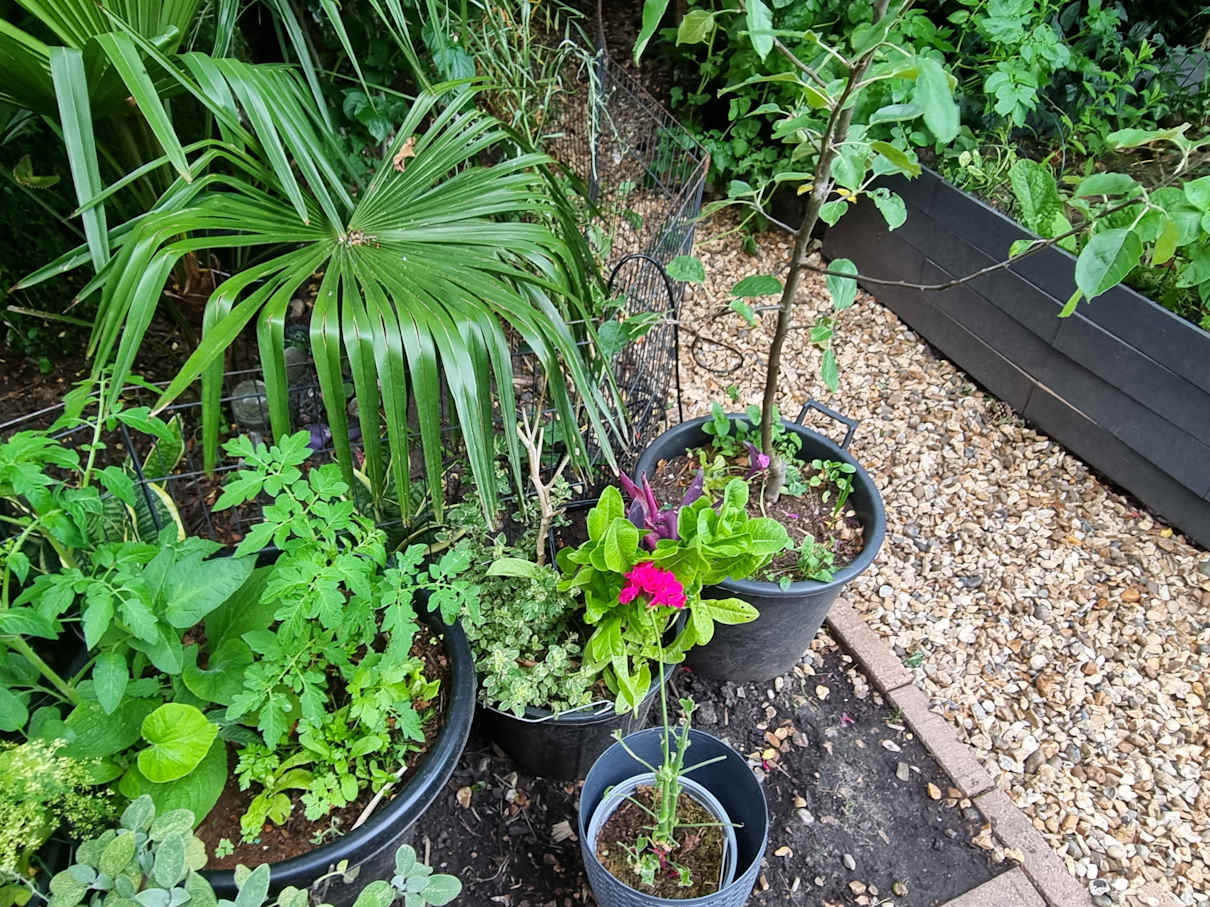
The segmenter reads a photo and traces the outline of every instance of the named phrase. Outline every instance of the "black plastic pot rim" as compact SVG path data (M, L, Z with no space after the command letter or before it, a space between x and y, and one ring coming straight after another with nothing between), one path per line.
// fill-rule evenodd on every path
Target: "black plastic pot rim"
M793 582L784 588L776 582L749 579L737 580L728 578L717 584L716 588L731 592L741 597L748 595L774 597L796 598L834 588L839 589L865 571L875 559L881 546L866 544L856 559L835 572L831 581L801 580ZM877 523L879 515L885 524L885 513L883 503L872 478L847 449L841 447L829 438L797 422L781 419L782 425L798 434L806 433L829 450L832 457L847 462L856 468L855 478L863 479L874 492L873 500L876 519L870 522ZM674 431L684 426L698 426L710 421L712 417L702 416L669 429ZM732 421L749 421L741 414L728 414ZM873 528L863 525L863 529Z
M445 721L432 747L425 755L415 774L363 824L330 843L290 859L271 864L271 883L276 887L286 883L306 888L318 877L343 860L348 860L351 867L379 849L373 843L385 827L419 817L445 784L430 784L429 779L435 774L451 775L464 746L474 708L476 682L473 666L463 677L453 671L455 660L451 658L450 696L445 713ZM209 870L204 873L214 887L232 890L236 887L234 870ZM465 637L459 624L441 627L439 620L432 618L443 634L455 640L460 636L465 646Z

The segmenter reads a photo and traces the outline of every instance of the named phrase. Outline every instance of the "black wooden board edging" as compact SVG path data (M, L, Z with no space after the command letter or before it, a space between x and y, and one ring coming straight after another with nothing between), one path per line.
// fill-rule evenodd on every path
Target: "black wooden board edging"
M1008 268L947 291L928 292L869 283L865 288L980 383L1060 443L1206 547L1210 547L1210 335L1128 288L1119 287L1079 307L1068 320L1056 317L1073 289L1074 258L1063 250L1048 248ZM825 236L823 251L827 259L848 257L869 277L931 284L966 275L1006 257L1013 240L1037 238L1005 216L926 170L917 180L888 179L885 184L904 198L908 211L907 223L891 232L868 199L849 211Z

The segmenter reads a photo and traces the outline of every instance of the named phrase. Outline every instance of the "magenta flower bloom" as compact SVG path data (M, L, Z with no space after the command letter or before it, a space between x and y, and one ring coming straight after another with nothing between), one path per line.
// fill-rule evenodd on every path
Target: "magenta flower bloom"
M625 575L627 583L617 596L620 603L625 604L630 602L640 595L646 596L648 609L653 609L660 606L679 609L686 607L686 597L683 587L672 572L658 567L654 563L644 562L637 565Z

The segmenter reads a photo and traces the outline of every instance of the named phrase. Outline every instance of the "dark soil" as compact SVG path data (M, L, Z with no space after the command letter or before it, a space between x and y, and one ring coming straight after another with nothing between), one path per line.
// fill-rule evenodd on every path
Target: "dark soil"
M764 569L763 577L771 579L787 576L795 580L804 578L798 572L798 549L807 535L830 546L834 556L834 566L838 568L848 564L860 554L863 547L863 529L855 513L848 505L840 515L834 517L833 496L827 502L822 497L826 490L835 495L835 488L830 486L810 488L801 497L791 497L783 493L776 503L762 503L759 484L753 482L749 496L748 511L751 517L769 517L778 521L786 528L794 547L774 557ZM680 501L699 469L699 463L694 451L669 460L660 460L650 481L657 501L663 506ZM731 463L734 474L742 476L749 467L745 456ZM810 478L813 473L809 466L802 466L804 478Z
M767 685L716 683L679 668L673 680L675 694L692 696L700 705L694 725L723 738L747 756L762 776L770 810L770 838L764 868L749 905L857 905L852 883L865 884L870 903L910 907L938 905L1008 869L1010 864L993 864L990 853L971 842L985 827L976 809L950 795L949 782L928 753L864 681L846 656L822 636L798 671ZM414 845L440 871L457 873L465 884L459 907L569 907L592 904L576 837L578 784L554 783L522 774L476 728L452 780L414 828ZM896 777L900 761L907 767L908 782ZM927 785L934 784L943 799L932 800Z
M719 821L687 793L680 793L677 802L677 817L680 822L698 827L681 829L675 836L677 845L668 856L669 860L689 870L690 885L680 886L678 869L671 865L657 876L653 886L643 886L629 863L627 848L633 848L638 838L650 833L651 818L648 811L655 809L654 788L643 787L634 792L633 801L627 800L611 815L602 828L596 851L597 858L610 873L631 887L662 898L675 899L696 898L717 891L722 867L723 839L721 827L709 823Z
M293 792L294 808L283 826L268 822L256 842L244 843L241 839L240 818L260 789L254 785L245 791L240 791L235 774L236 754L229 749L229 773L227 785L215 806L195 832L207 849L209 869L230 869L240 864L252 866L267 862L279 862L308 852L329 841L333 836L349 831L374 796L374 791L366 789L356 801L314 822L306 820L299 792ZM440 692L429 717L423 724L424 742L408 754L408 765L394 789L398 791L414 773L433 744L443 725L450 674L449 662L441 641L424 630L416 635L411 654L423 659L425 678L441 680ZM222 857L214 857L216 847L224 838L235 845L234 852ZM388 795L375 808L380 808L391 799ZM415 703L419 712L423 704Z

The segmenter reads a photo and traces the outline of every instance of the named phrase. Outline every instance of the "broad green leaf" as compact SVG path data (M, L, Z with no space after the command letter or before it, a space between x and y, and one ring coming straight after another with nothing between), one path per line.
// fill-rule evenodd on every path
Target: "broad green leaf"
M1120 283L1139 262L1142 254L1142 243L1134 232L1127 228L1113 228L1093 235L1078 256L1075 269L1075 278L1078 289L1090 300Z
M741 299L732 299L729 304L729 307L743 318L746 324L750 327L756 327L758 322L754 311L750 305Z
M1079 184L1074 193L1074 197L1084 197L1102 195L1112 196L1133 194L1139 190L1138 183L1129 175L1121 173L1094 173L1084 178Z
M182 881L186 873L185 839L179 834L162 839L157 846L151 874L158 885L170 889Z
M462 892L462 883L457 877L447 874L435 874L429 877L421 893L425 900L434 907L441 907L453 901Z
M230 705L236 695L242 691L244 672L253 661L252 652L244 641L238 638L227 638L209 655L205 669L196 664L197 654L196 647L190 647L181 677L186 689L201 699L223 705Z
M958 106L954 101L948 75L937 61L929 57L917 57L919 74L916 80L913 101L921 107L923 120L928 128L940 142L948 143L956 137L960 126Z
M188 629L201 621L244 585L255 566L255 557L217 557L204 560L198 555L179 560L167 574L162 594L164 614L170 624L179 629Z
M869 118L869 125L874 125L886 122L896 122L918 118L922 115L923 109L918 103L902 103L886 105L876 110Z
M134 858L136 850L135 836L133 832L125 831L120 833L107 844L101 854L97 866L100 872L112 877L120 874L124 871Z
M664 15L668 5L668 0L644 0L642 11L641 27L634 46L633 59L637 66L647 44L655 33Z
M838 390L839 378L838 367L834 351L830 348L823 350L821 365L821 379L829 390L834 393Z
M682 255L672 259L667 265L666 270L668 276L677 281L688 283L701 283L705 281L706 275L704 266L700 259L690 255Z
M13 732L24 728L29 718L28 709L24 699L15 694L4 686L0 686L0 731Z
M843 273L855 275L851 278L830 274L826 275L826 285L833 301L833 307L835 311L841 311L852 306L856 299L857 287L857 282L855 278L858 273L857 266L848 258L838 258L831 261L828 266L828 270L834 272L838 271Z
M118 783L118 791L127 799L134 799L142 795L149 795L155 804L157 812L164 813L179 809L188 810L195 818L195 824L200 823L211 810L221 794L227 779L227 752L225 742L217 737L201 762L187 775L175 781L159 784L151 782L144 777L136 765L132 765Z
M898 194L891 192L883 187L878 187L872 194L872 199L876 207L882 215L890 230L895 230L906 222L907 216L906 207L903 200Z
M138 767L143 776L153 783L159 784L177 780L192 771L205 757L218 734L218 727L209 721L201 711L193 706L176 703L168 703L158 708L144 719L141 730L143 737L150 745L139 753L137 761Z
M1161 233L1154 243L1150 263L1153 266L1161 265L1170 260L1175 252L1180 235L1180 230L1177 224L1170 219L1166 219Z
M764 0L746 0L746 27L753 47L763 62L773 48L773 28L772 15Z
M820 219L830 226L835 225L848 209L848 202L843 200L837 199L823 204L820 208L819 215Z
M711 618L716 622L728 625L735 625L751 622L759 616L759 612L750 604L738 598L726 598L722 599L703 599L702 604Z
M897 167L900 172L911 177L919 176L922 171L921 165L910 157L908 153L885 141L872 141L870 145L871 150L884 157Z
M715 25L713 12L702 9L694 9L686 13L678 29L676 44L694 44L706 41Z
M1056 214L1061 214L1063 205L1053 173L1045 166L1029 159L1021 158L1009 170L1010 183L1021 210L1021 220L1028 229L1045 237L1051 238Z
M92 678L97 699L106 714L112 714L118 707L125 693L129 679L129 675L126 658L120 653L112 651L99 654L93 667Z
M780 294L783 289L781 281L776 277L769 275L750 275L737 282L731 289L731 296L745 298L754 298Z
M160 704L151 699L125 699L114 713L107 715L97 702L85 701L73 709L64 723L73 736L64 751L68 755L78 758L104 758L128 748L138 740L142 720Z
M1210 211L1210 175L1189 182L1184 185L1184 192L1186 197L1194 206L1203 211Z

